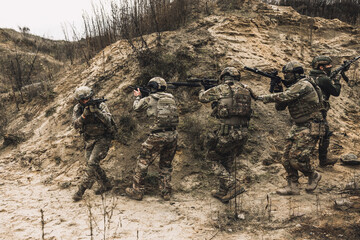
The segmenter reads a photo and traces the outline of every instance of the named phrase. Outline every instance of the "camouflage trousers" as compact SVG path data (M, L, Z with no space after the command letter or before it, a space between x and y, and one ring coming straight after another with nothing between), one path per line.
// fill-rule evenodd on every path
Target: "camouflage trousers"
M230 127L228 133L224 134L220 129L215 132L209 133L205 143L207 148L207 152L206 159L211 161L213 171L219 180L219 190L223 190L228 191L230 187L236 183L236 180L234 176L232 176L231 171L236 155L237 157L242 151L243 147L247 141L248 137L248 131L247 127L242 127L234 129Z
M159 175L160 179L159 183L159 187L162 194L171 193L172 188L170 183L171 181L172 163L174 156L176 152L177 144L177 140L178 136L177 131L166 131L168 132L151 133L147 139L142 145L141 151L137 159L137 164L135 169L135 173L133 177L133 188L138 191L144 193L144 181L148 171L149 166L153 163L157 156L160 156L159 167L160 171Z
M111 143L111 139L104 137L100 137L96 139L85 139L85 148L86 166L85 173L83 177L80 185L86 189L90 189L93 185L96 180L101 186L105 184L109 181L104 170L100 166L100 161L105 158L109 149Z
M327 156L328 148L330 144L330 138L332 134L330 130L330 128L326 119L324 119L325 133L324 135L320 137L319 146L319 152L318 150L319 155L319 159L320 163L322 162L326 162L327 160Z
M290 131L290 133L286 141L285 149L283 157L283 165L288 175L287 179L293 182L298 182L299 176L298 171L302 172L305 176L309 176L315 171L311 165L310 158L316 146L316 144L319 138L319 135L313 134L310 129L310 123L305 123L300 125L293 125Z

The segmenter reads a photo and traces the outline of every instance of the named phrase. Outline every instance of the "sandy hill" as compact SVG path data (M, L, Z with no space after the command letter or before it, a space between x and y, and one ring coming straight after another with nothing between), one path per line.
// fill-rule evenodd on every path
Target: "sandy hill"
M223 205L210 196L210 190L216 186L216 180L204 158L203 140L207 132L214 128L215 121L209 117L211 108L198 102L196 89L181 88L171 91L178 99L181 116L179 129L180 141L173 167L174 196L171 202L163 202L157 193L157 172L156 164L149 170L147 194L143 201L137 202L123 196L124 188L129 185L137 154L147 132L144 115L134 113L131 108L133 99L129 85L141 83L155 75L163 76L168 81L184 81L187 76L216 78L225 66L235 66L241 70L242 81L258 93L268 93L269 80L242 70L244 66L257 67L264 70L279 69L288 61L295 60L302 62L308 71L313 55L324 54L332 56L336 66L360 53L359 28L334 20L302 16L289 7L278 7L250 1L239 10L223 12L217 9L211 14L191 23L178 31L163 32L161 46L157 46L156 34L144 36L152 53L136 55L126 41L120 41L106 48L92 60L90 67L84 65L61 70L55 79L52 98L35 98L20 105L18 112L15 105L8 101L8 121L5 131L22 137L18 144L4 147L0 150L0 237L6 239L29 239L40 238L43 231L46 239L165 239L358 239L360 235L359 214L355 208L342 211L334 209L334 200L340 198L359 202L358 197L343 191L345 183L355 180L360 168L337 164L332 168L318 168L323 177L317 190L312 194L308 194L302 189L300 196L286 197L276 195L274 190L285 184L285 172L280 162L285 137L291 125L287 112L276 113L273 104L252 103L254 111L250 126L250 137L242 155L237 158L237 177L241 179L247 191L229 204ZM114 141L108 155L102 164L116 185L112 192L101 197L94 195L92 191L87 191L85 200L73 204L71 197L75 189L84 163L82 138L71 126L74 88L84 85L94 88L98 96L105 96L119 126L120 140ZM334 134L330 148L330 157L337 157L349 153L360 155L359 145L359 104L360 88L357 82L360 76L358 64L354 64L349 72L349 77L354 80L352 88L344 83L340 97L332 99L332 108L329 113L329 121ZM318 166L317 155L313 153L314 166ZM307 179L301 176L302 188Z

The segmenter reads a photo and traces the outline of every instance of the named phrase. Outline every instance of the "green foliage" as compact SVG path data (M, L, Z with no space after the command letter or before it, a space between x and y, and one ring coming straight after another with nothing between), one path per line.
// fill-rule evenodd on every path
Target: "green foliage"
M137 57L140 67L141 74L139 76L136 80L138 85L146 85L149 80L153 77L158 76L163 78L167 81L177 75L180 78L186 78L186 73L189 68L191 57L186 50L179 50L174 54L168 53L165 49L157 48L153 50L147 49L143 51L137 53Z

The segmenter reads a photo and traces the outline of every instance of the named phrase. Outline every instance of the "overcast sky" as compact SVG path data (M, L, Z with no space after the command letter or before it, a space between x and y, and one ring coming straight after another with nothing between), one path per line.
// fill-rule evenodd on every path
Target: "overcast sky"
M80 31L82 27L82 16L85 11L91 15L93 2L97 7L100 1L106 4L109 0L0 0L0 28L11 28L18 31L18 26L23 27L27 27L30 29L30 33L40 36L56 40L60 39L64 39L64 35L62 27L64 24L68 26L74 24L77 30Z

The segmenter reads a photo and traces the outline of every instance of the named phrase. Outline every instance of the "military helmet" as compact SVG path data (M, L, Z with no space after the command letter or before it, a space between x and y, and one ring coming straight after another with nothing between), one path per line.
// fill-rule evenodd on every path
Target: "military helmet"
M79 101L79 100L91 98L94 94L92 89L90 87L84 86L80 86L82 87L79 87L75 90L75 94L74 95L75 99Z
M322 65L328 65L332 63L332 59L330 57L322 55L320 55L315 57L314 57L312 61L311 65L313 69L319 69L319 66Z
M155 77L151 79L150 80L147 85L150 88L154 89L158 91L162 91L166 90L167 86L167 85L166 81L163 78L159 77Z
M299 62L293 61L291 62L289 62L283 67L282 72L285 73L291 73L289 72L293 73L302 74L304 73L304 70L302 66Z
M220 79L221 80L223 80L224 77L229 76L233 78L233 80L240 81L241 74L240 73L237 68L233 67L227 67L221 72Z
M302 66L299 62L293 61L292 62L288 62L283 68L282 71L284 75L284 80L283 78L282 82L286 87L289 87L295 83L301 78L304 73L304 70Z

